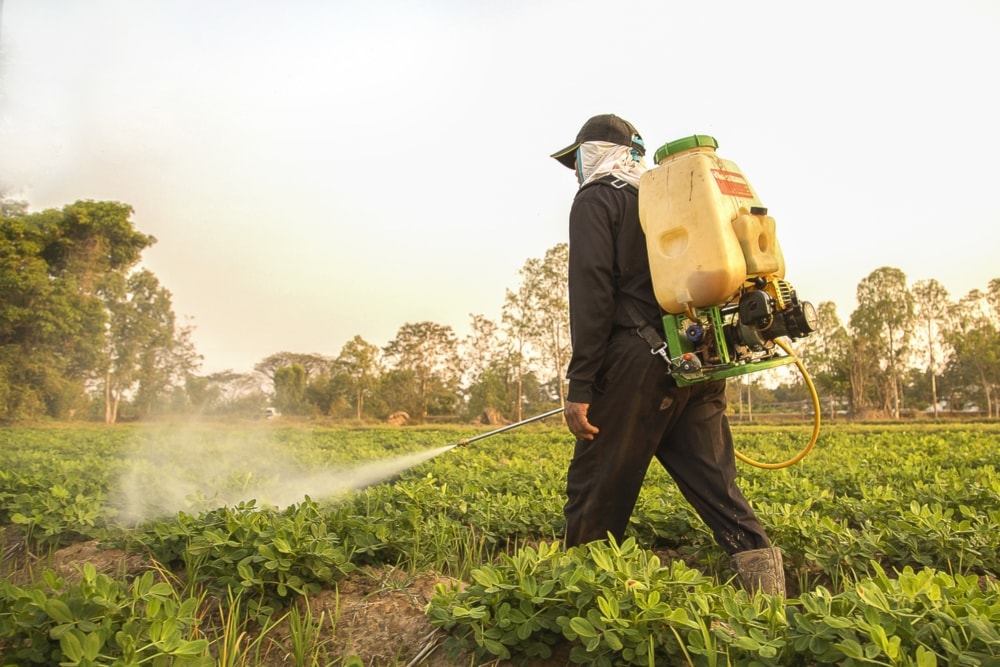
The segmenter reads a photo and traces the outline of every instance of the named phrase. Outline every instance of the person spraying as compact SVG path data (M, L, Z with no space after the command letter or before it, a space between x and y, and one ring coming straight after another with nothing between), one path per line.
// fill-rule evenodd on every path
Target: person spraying
M577 438L566 478L565 543L567 547L608 538L622 540L647 471L654 457L666 470L728 555L743 586L783 597L785 584L781 552L774 545L738 485L733 441L726 415L725 379L679 386L639 333L650 326L662 328L660 308L654 293L645 238L639 219L638 184L646 169L644 140L633 125L614 114L602 114L588 119L572 143L550 156L575 173L579 186L569 213L569 294L572 353L567 372L569 384L565 413L568 429Z

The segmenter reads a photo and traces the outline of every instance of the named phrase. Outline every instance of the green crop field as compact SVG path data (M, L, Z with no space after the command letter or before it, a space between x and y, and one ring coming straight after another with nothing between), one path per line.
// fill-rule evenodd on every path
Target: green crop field
M789 598L751 597L734 585L728 559L661 469L651 468L626 539L564 550L560 545L564 474L573 443L562 428L535 424L462 447L448 447L478 432L473 427L344 429L258 422L244 425L180 425L0 429L0 546L4 554L0 587L0 665L445 665L449 664L616 665L1000 665L1000 429L995 425L824 425L815 448L801 463L776 471L740 464L741 484L785 558ZM785 461L807 444L810 426L747 425L736 428L737 448L757 461Z

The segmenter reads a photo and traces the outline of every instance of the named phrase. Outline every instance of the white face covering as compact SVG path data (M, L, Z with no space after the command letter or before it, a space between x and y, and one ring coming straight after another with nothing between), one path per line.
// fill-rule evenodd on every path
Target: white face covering
M604 176L611 174L638 188L639 178L647 169L642 157L634 153L632 148L607 142L583 142L576 151L576 168L578 180L581 186Z

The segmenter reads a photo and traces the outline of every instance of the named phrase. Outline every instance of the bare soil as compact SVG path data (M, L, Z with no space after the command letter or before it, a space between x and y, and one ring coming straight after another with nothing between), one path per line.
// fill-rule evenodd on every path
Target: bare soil
M449 583L448 579L432 573L415 576L393 569L366 569L353 573L339 582L335 590L324 590L308 598L308 613L329 636L323 652L331 659L357 655L365 665L421 665L431 667L472 663L471 655L450 660L443 649L444 633L431 626L424 612L437 583ZM275 629L275 638L287 648L291 645L287 621ZM301 599L297 603L301 615L306 616L306 601ZM272 665L287 664L279 657Z

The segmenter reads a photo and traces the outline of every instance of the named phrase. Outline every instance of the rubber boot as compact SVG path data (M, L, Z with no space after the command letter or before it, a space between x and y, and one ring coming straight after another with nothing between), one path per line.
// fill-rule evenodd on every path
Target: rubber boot
M785 596L785 580L782 555L779 548L772 547L739 552L731 556L732 564L744 588L751 593L758 591L775 596Z

